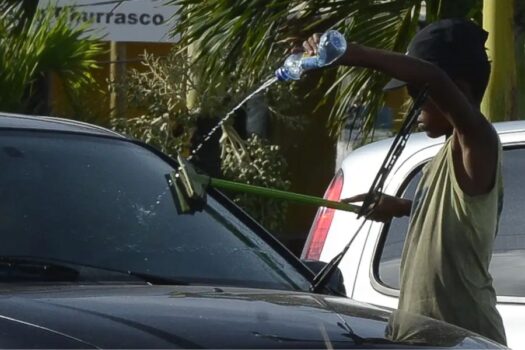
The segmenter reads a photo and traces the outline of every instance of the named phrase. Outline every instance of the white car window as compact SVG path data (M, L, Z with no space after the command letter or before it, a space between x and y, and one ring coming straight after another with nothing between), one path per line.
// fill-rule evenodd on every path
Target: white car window
M525 149L521 148L506 149L503 158L503 172L505 192L503 210L501 216L499 230L494 246L494 252L490 268L491 273L494 279L494 285L498 295L511 296L525 296L525 276L522 272L525 267L525 211L523 206L525 201L525 189L523 177L525 173ZM399 277L400 261L409 219L407 217L393 219L390 225L386 225L382 235L383 244L381 249L377 249L376 254L380 256L374 261L378 262L376 269L381 284L394 289L399 289ZM419 169L407 179L399 194L406 198L413 198L421 173Z

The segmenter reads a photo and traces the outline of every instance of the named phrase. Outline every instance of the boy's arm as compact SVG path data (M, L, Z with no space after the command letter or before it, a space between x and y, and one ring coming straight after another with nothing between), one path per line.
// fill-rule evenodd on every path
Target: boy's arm
M411 210L412 204L412 200L387 195L381 193L378 201L375 208L370 217L373 220L383 222L389 222L392 218L397 217L409 216ZM363 202L368 194L361 194L348 198L342 199L341 201L346 203Z
M382 71L388 75L404 81L417 88L428 87L430 97L446 116L456 131L468 137L474 134L480 124L490 125L477 109L475 109L465 96L443 70L431 63L413 57L390 51L370 48L354 44L349 44L348 50L339 63L344 65L370 68Z
M349 49L340 62L345 65L358 66L380 70L387 74L420 88L427 85L430 98L441 111L454 128L456 140L460 149L462 168L456 170L462 189L469 194L474 195L486 193L493 187L497 165L498 149L497 135L490 124L442 69L430 63L416 58L393 52L363 47L351 43Z
M460 161L461 169L456 169L457 175L459 173L460 185L465 192L471 195L487 193L493 186L497 166L498 148L498 140L496 132L480 112L467 98L445 72L433 64L416 58L390 51L371 48L351 43L349 43L346 53L337 63L342 65L355 66L376 69L418 88L428 86L430 98L453 126L457 144L453 145L460 148ZM302 45L309 54L315 54L318 44L319 36L314 35Z

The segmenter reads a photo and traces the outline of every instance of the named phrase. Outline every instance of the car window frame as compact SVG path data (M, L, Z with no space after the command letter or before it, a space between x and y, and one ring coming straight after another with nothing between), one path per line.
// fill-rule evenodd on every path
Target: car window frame
M381 294L392 297L399 298L400 290L388 286L381 281L379 277L379 265L381 256L391 222L382 225L372 253L373 254L369 268L369 274L372 288ZM402 182L394 192L396 196L400 196L406 189L413 177L433 158L431 157L420 161L413 166L407 171L404 173L408 174ZM525 304L525 297L515 296L501 295L497 294L497 303L506 304ZM505 142L501 141L503 152L515 149L521 149L525 150L525 141ZM516 134L523 134L523 131L505 132L500 134L500 139L503 135ZM410 156L407 160L417 155L418 151Z
M302 276L311 283L315 274L304 264L296 256L265 228L231 200L223 193L216 189L210 188L207 193L214 199L273 249L296 270ZM177 161L157 148L140 140L128 137L117 133L113 134L103 134L78 131L30 128L8 127L0 127L0 132L17 132L28 133L51 134L74 135L91 137L96 138L109 139L117 141L130 143L143 148L151 152L174 168L178 167Z
M399 289L392 288L381 281L379 274L379 266L384 246L392 222L387 222L381 228L373 252L373 257L370 269L370 279L373 288L377 291L388 296L399 297ZM420 162L410 170L401 184L397 189L395 193L396 196L400 196L406 189L408 185L417 174L431 158L425 160Z

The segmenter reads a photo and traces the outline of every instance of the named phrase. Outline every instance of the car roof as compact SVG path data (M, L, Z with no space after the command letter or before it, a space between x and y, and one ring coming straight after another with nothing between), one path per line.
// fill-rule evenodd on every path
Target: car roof
M0 112L0 129L41 130L78 133L113 137L125 139L125 136L114 131L95 125L73 120L46 116L41 116L17 114L2 112Z
M394 138L393 137L371 143L358 148L351 152L346 158L352 158L358 155L365 154L368 156L375 154L379 154L384 156L391 145ZM419 132L411 135L407 142L406 149L409 151L404 154L411 154L411 150L417 150L439 144L443 143L446 139L444 137L436 138L430 138L423 132ZM502 134L525 131L525 120L518 121L510 121L493 123L493 125L498 134Z
M393 137L365 145L354 150L347 155L342 161L341 168L344 174L347 174L358 168L362 176L374 178L376 175L393 141ZM445 137L435 138L430 138L423 132L418 132L410 136L407 142L405 149L401 154L392 171L395 173L396 169L415 153L427 148L440 145L444 143ZM521 132L525 132L525 121L508 121L506 122L499 122L493 124L499 135ZM369 186L367 181L365 186Z

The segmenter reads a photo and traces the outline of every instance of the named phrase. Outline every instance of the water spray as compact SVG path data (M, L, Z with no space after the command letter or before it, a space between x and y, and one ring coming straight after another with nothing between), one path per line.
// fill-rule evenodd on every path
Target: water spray
M339 32L331 30L325 33L320 39L318 55L309 57L303 55L293 54L288 57L282 67L276 70L275 75L267 80L258 88L244 99L213 127L200 144L193 149L188 159L178 156L179 167L177 171L167 175L173 194L176 199L177 209L180 214L192 213L205 209L208 188L214 188L250 194L320 207L325 207L357 213L361 210L359 206L328 200L318 197L230 181L210 177L198 172L189 162L218 129L223 126L230 116L252 97L269 87L278 80L283 81L298 80L304 72L330 65L338 59L346 50L346 42L343 36Z

